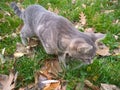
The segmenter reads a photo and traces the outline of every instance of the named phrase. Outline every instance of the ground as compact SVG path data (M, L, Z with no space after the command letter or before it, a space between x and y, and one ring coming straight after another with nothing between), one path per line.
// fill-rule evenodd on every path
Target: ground
M102 41L106 46L110 48L110 53L112 53L114 49L119 48L120 48L120 37L119 39L120 33L120 7L119 0L73 0L77 2L73 2L72 4L71 0L16 0L21 7L25 8L29 5L34 4L39 4L48 9L52 8L54 12L58 13L58 14L63 16L70 20L72 23L76 23L80 21L80 13L83 12L86 18L86 24L81 28L94 28L95 32L98 32L106 34L106 38ZM10 70L14 65L15 70L19 72L18 78L18 82L16 87L19 87L24 86L34 81L34 73L38 70L39 70L42 64L43 60L50 58L53 58L53 56L47 55L43 48L40 46L35 47L35 53L36 53L34 58L30 58L26 56L25 56L18 58L13 58L13 54L15 51L17 42L21 42L19 35L15 36L10 36L14 33L18 33L20 29L23 24L23 21L18 18L10 7L9 5L12 0L6 1L8 0L1 0L0 7L0 54L5 47L5 57L9 58L4 64L0 63L0 74L9 74ZM101 56L97 55L95 56L93 64L85 66L82 67L74 70L68 69L62 78L69 81L68 83L67 90L72 90L72 89L78 82L82 82L86 79L87 79L96 85L100 86L100 83L105 83L114 84L120 87L120 54L116 55L111 54L113 55L107 56ZM69 62L68 67L72 68L69 66L75 67L77 63L70 63ZM79 28L79 30L83 31L84 29Z

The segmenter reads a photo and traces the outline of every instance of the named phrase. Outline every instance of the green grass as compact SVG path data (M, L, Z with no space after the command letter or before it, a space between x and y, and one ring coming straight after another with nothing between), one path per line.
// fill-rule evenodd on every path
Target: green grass
M84 27L94 27L96 31L94 32L100 32L108 34L103 42L109 47L110 47L111 53L114 48L120 46L120 38L116 40L113 35L118 35L120 31L120 23L116 24L113 24L113 21L118 19L119 21L120 17L120 11L119 4L110 3L110 1L108 0L76 0L76 4L75 5L71 4L71 0L25 0L22 2L21 0L21 4L24 8L29 5L37 3L45 7L46 8L48 8L48 3L51 3L51 7L54 8L58 7L59 13L59 14L69 19L72 23L79 21L79 13L84 12L86 16L87 21L87 25ZM90 80L90 81L96 85L100 85L100 83L105 83L114 84L120 87L120 56L112 56L104 57L96 56L96 57L93 64L86 66L84 66L75 70L70 70L75 67L77 63L69 63L68 66L71 66L66 72L64 76L60 76L69 81L67 90L72 90L75 85L79 82L83 82L86 79ZM34 81L34 75L35 71L39 70L41 65L42 65L43 60L52 57L52 56L46 54L44 50L44 49L39 46L35 48L36 52L34 53L36 53L34 58L29 58L25 56L18 59L13 60L9 59L5 64L0 64L0 73L5 74L9 74L9 72L14 65L15 70L19 72L18 79L17 87L25 86L26 85ZM0 4L0 36L2 36L2 37L7 34L9 35L16 31L16 30L23 22L13 13L12 9L11 9L8 4L13 0L6 1L8 0L2 0ZM16 48L16 43L21 41L19 35L15 38L11 37L7 37L0 41L0 53L4 47L5 48L6 48L5 52L5 56L12 57L14 52ZM113 10L115 11L108 14L101 12L104 10ZM86 8L82 8L82 4L86 4ZM10 14L6 14L7 11ZM16 61L15 65L14 63L15 60L17 60Z

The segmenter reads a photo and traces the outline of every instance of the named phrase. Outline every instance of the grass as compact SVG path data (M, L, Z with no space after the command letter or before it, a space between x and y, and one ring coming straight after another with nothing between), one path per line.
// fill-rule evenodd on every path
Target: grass
M109 0L76 0L76 4L72 4L70 0L23 0L25 1L19 0L19 2L21 2L22 7L26 8L29 5L37 3L45 7L46 8L48 8L48 4L49 2L54 10L57 6L58 11L59 9L59 14L67 18L72 22L78 22L79 20L79 16L80 12L84 12L86 16L87 22L86 28L87 27L94 27L96 31L96 32L100 32L108 34L103 42L109 47L110 47L111 52L120 45L119 38L116 40L113 35L119 35L120 29L120 23L114 24L113 25L113 21L118 20L120 19L120 9L119 4L114 3ZM120 87L120 56L112 56L104 57L96 56L94 60L94 63L90 65L81 67L81 68L75 70L71 70L71 68L75 67L77 63L72 63L72 67L68 69L63 78L69 81L68 85L67 90L72 90L75 85L79 82L83 82L86 79L90 80L90 81L96 85L100 85L100 83L105 83L114 84ZM36 54L34 58L29 58L25 56L18 59L17 58L16 65L14 65L14 64L14 60L13 59L9 59L5 64L0 63L0 73L5 74L9 74L9 72L13 66L15 66L16 71L20 72L19 73L17 87L25 86L26 85L34 81L34 75L35 71L39 70L43 60L52 57L49 55L47 55L42 47L39 46L35 48L36 52L35 51ZM0 4L0 36L2 37L6 35L9 35L16 31L18 28L23 22L14 14L12 10L9 6L9 4L12 0L6 1L8 0L2 0ZM18 36L14 38L12 37L7 37L1 40L0 41L0 53L4 47L5 48L6 48L5 52L5 56L12 57L16 47L16 43L21 41L19 36ZM105 10L114 10L114 12L108 13L101 12ZM83 4L86 5L86 9L82 7ZM67 65L71 66L71 63Z

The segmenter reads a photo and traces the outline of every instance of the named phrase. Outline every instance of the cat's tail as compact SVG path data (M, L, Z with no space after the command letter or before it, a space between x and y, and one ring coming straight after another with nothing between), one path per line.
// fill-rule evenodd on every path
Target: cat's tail
M12 2L10 5L14 11L16 15L20 17L21 18L22 18L22 14L21 16L22 12L15 2Z

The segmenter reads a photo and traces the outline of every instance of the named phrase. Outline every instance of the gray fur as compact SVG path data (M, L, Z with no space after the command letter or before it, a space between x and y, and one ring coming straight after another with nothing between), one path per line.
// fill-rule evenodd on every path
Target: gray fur
M86 34L77 30L70 21L65 18L47 10L43 7L39 5L32 5L28 7L22 12L20 10L16 5L15 3L12 3L11 6L19 17L23 19L24 23L24 25L20 33L20 36L23 44L26 45L27 45L27 39L28 37L37 36L41 42L45 50L48 54L54 54L58 55L58 57L61 63L63 63L65 67L65 59L68 57L79 59L88 64L92 63L92 60L95 55L96 51L96 47L95 42L97 39L94 33L92 34ZM99 37L102 38L104 37Z

